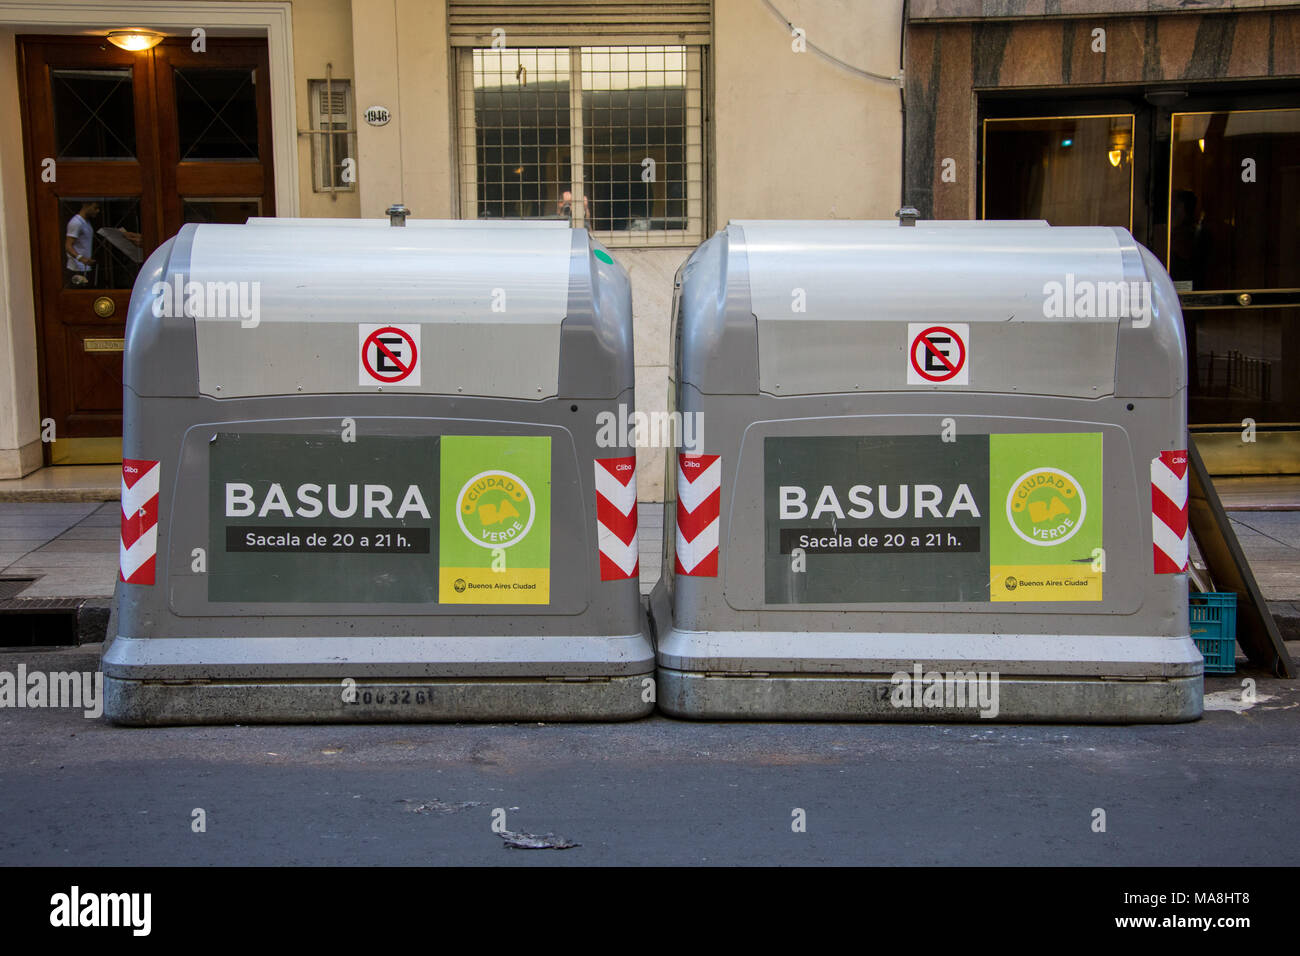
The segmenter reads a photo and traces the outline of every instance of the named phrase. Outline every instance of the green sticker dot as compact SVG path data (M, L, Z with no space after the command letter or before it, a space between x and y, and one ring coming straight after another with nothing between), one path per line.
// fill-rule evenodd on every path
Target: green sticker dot
M613 260L609 255L609 254L597 248L594 252L596 258L602 262L609 264L613 264Z

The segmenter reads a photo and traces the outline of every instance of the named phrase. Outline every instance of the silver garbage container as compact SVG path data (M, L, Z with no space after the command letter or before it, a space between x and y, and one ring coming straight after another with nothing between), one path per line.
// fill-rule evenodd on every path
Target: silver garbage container
M701 416L708 445L668 463L663 575L650 600L657 638L659 705L671 715L705 718L1108 721L1180 721L1202 713L1202 660L1189 636L1187 601L1185 345L1177 296L1160 263L1122 228L1052 228L1043 223L753 222L733 222L697 249L677 275L670 396L677 412Z
M634 449L599 445L596 416L634 403L630 288L625 271L583 231L548 223L492 226L410 221L407 228L289 219L243 225L188 225L153 254L139 275L130 309L125 360L122 564L115 630L104 658L108 715L122 724L284 721L632 719L651 710L653 657L637 581ZM613 497L621 520L615 547L597 509Z

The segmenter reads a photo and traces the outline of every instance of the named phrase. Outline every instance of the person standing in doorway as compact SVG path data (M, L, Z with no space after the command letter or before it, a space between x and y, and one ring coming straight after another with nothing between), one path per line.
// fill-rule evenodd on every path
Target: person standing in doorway
M92 255L94 228L89 221L99 214L99 204L93 201L87 201L82 204L78 212L69 219L65 233L65 286L84 287L91 284L91 274L95 261Z

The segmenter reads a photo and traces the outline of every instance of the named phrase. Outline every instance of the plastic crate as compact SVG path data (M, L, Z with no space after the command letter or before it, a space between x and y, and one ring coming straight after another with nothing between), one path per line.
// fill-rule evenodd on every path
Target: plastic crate
M1230 674L1235 672L1237 594L1232 592L1209 592L1205 593L1192 593L1189 597L1189 616L1191 636L1203 656L1205 673Z

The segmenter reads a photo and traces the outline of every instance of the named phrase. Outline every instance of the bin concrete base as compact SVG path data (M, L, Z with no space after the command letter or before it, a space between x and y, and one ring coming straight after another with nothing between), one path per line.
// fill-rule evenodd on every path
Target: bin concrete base
M870 633L807 631L692 631L673 626L666 593L659 588L651 596L652 615L657 627L657 692L659 709L672 716L707 719L848 720L1103 723L1163 723L1196 720L1203 710L1203 658L1188 636L984 633ZM997 716L971 699L971 675L997 676ZM894 677L907 674L915 700L896 703ZM932 679L943 702L938 706L927 706L925 691Z
M650 714L654 703L643 701L650 674L600 679L523 680L358 680L348 693L354 700L345 703L339 681L202 681L184 682L142 681L105 677L105 713L114 723L126 726L150 726L216 724L415 722L611 721L636 719Z
M895 705L895 685L890 675L811 675L725 676L660 669L657 676L658 704L665 713L682 718L756 720L878 720L924 722L950 722L1169 723L1195 720L1202 715L1203 677L1136 680L998 677L996 714L991 706L980 709L978 702L964 706ZM952 680L938 681L944 701L958 701L957 686Z
M139 726L201 724L510 721L613 721L640 718L651 712L654 659L647 633L600 636L485 635L469 637L373 637L363 640L323 637L117 638L104 650L105 715L116 724Z

